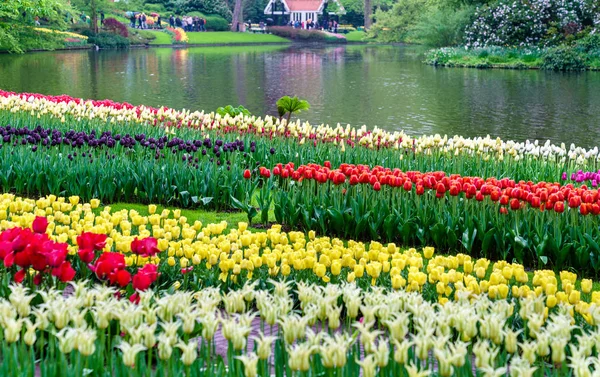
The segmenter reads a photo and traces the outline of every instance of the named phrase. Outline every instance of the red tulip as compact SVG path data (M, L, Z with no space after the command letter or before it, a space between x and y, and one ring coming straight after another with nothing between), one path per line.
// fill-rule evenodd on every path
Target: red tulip
M412 189L412 182L410 180L406 180L408 181L405 181L403 185L403 189L406 191L411 191Z
M563 201L559 201L554 204L554 211L558 213L563 213L565 208L564 203Z
M77 238L77 242L79 249L89 249L99 251L103 249L106 245L107 235L103 234L99 234L88 232L84 232L79 236Z
M53 269L52 274L54 276L58 277L61 282L65 282L72 281L76 274L75 270L72 267L70 262L64 261L60 266Z
M443 183L438 183L436 187L436 192L441 195L445 194L446 190L446 188Z
M43 217L37 216L33 222L32 224L32 228L35 233L41 233L39 234L46 233L46 232L48 225L48 221L46 217Z
M451 196L458 196L460 192L460 190L457 185L454 185L450 186L449 192ZM438 186L439 188L439 185Z
M569 198L568 203L569 207L572 208L576 208L580 206L581 204L581 198L578 196L573 196Z
M153 264L147 264L142 268L141 268L133 278L132 284L134 289L142 291L148 289L151 284L157 279L158 275L157 270L157 266Z
M133 253L146 257L154 256L160 251L157 246L157 240L152 237L148 237L140 240L136 237L131 244L131 249Z
M424 193L424 186L422 185L417 185L416 190L417 195L423 195Z
M510 206L512 210L518 210L520 207L520 201L518 199L514 198L510 200Z
M88 264L92 262L95 257L95 253L93 249L79 249L78 251L78 255L81 260L86 264Z
M24 280L26 272L25 269L20 269L20 270L16 272L14 276L14 280L16 283L20 283Z
M508 214L508 211L506 207L501 207L500 209L500 213L503 214Z
M484 196L481 191L477 191L476 195L475 196L476 200L481 202L482 201L484 200Z
M379 182L375 182L373 185L373 189L376 191L380 191L381 189L381 184Z
M359 183L359 179L358 179L357 175L351 175L350 178L350 185L357 185Z
M249 169L246 169L243 174L243 177L246 179L250 179L251 177L251 173Z

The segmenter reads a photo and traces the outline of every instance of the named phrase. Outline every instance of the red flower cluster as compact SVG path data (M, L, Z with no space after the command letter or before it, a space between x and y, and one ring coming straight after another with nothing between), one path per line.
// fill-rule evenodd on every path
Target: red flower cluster
M139 239L136 237L131 244L131 249L133 253L142 256L146 257L150 257L156 255L159 251L157 244L157 240L152 237L148 237L143 239Z
M14 280L19 283L23 281L29 268L33 268L37 273L33 280L36 285L41 283L45 273L49 273L63 282L71 281L75 275L75 271L71 266L70 262L66 261L68 253L68 245L64 243L58 243L50 240L46 232L48 223L46 218L42 217L37 217L34 221L32 226L33 230L18 227L7 230L0 233L0 259L3 261L6 268L10 268L14 266L21 267L16 272L14 276Z
M97 234L88 232L84 232L79 236L77 238L77 242L79 249L78 254L80 258L83 262L87 264L92 262L96 255L96 251L100 251L104 248L106 244L106 240L107 236L103 234Z
M156 265L148 264L138 270L132 279L131 273L126 268L125 258L123 254L116 252L105 252L92 264L87 265L95 274L98 279L103 280L108 280L110 285L117 285L121 287L126 287L131 282L135 290L146 290L156 280L159 275ZM84 233L78 239L79 246L92 251L79 253L80 258L87 263L91 262L95 256L94 250L100 250L105 246L106 236L89 233ZM151 237L140 239L136 237L131 244L131 249L133 253L141 256L148 257L156 255L159 251L156 238Z
M136 274L132 278L125 262L125 257L122 253L107 252L101 254L99 258L92 264L87 265L95 274L97 278L101 280L108 280L109 284L125 287L131 282L135 290L143 291L149 288L155 282L159 275L157 266L153 264L148 264L138 270ZM106 244L106 235L90 233L84 233L76 239L79 246L79 257L83 262L89 263L95 259L95 251L102 250ZM136 237L131 243L131 252L144 257L150 257L156 255L159 251L156 238L150 237L139 239ZM137 300L137 295L132 299Z
M292 162L285 165L279 164L273 168L273 174L282 178L300 181L305 179L314 180L320 183L332 182L337 185L345 183L348 177L349 185L369 184L376 191L380 191L384 185L394 188L401 188L408 192L414 189L417 195L423 195L426 190L435 192L436 197L440 198L446 195L455 196L462 194L467 198L482 201L487 197L492 201L516 210L529 206L541 210L552 210L558 213L564 212L566 203L571 209L578 209L582 215L592 214L596 215L600 214L600 198L599 191L595 189L590 189L586 186L576 187L572 184L563 185L559 183L514 181L508 178L499 179L495 178L465 177L455 174L449 175L444 172L430 172L424 173L416 171L403 172L399 169L392 169L379 166L372 168L365 165L342 164L338 169L332 169L328 166L323 166L316 164L302 165L296 169ZM261 167L261 176L269 178L269 170Z
M97 278L101 280L108 280L113 285L118 285L121 287L127 286L131 280L131 274L126 269L125 258L123 254L116 252L103 252L94 264L87 265L95 273Z

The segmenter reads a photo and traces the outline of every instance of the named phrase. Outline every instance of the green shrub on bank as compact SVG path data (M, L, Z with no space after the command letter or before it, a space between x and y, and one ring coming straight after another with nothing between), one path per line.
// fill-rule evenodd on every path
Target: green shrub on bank
M94 36L93 35L89 37L88 42L97 46L103 49L122 49L130 47L130 40L126 38L119 35L108 33L101 32Z
M553 48L546 51L543 58L543 62L541 66L542 69L562 71L580 71L586 69L586 57L575 48L567 46L558 46L560 47Z
M212 16L207 16L205 17L206 21L206 26L207 30L212 31L228 31L229 29L229 22L224 18L220 16L210 15Z
M490 47L473 49L457 48L443 48L429 51L425 57L425 63L436 66L483 68L498 68L525 69L536 68L559 71L567 71L596 70L600 69L600 47L597 47L600 42L600 37L592 35L570 45L564 45L548 49L524 49L497 47Z

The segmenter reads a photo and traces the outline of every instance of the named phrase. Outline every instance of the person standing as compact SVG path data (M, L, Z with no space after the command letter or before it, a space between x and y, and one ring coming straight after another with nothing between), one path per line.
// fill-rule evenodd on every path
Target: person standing
M143 23L142 19L142 15L140 13L137 18L138 22L138 29L142 29Z
M143 29L147 29L147 25L146 20L147 22L147 17L144 12L143 14L142 12L142 21Z
M169 20L169 26L172 28L174 28L175 24L175 20L173 15L170 15Z
M157 25L159 29L162 29L161 21L161 17L162 16L158 15L157 20Z
M178 15L175 19L175 26L178 27L182 27L182 22L180 17Z
M131 28L135 28L136 24L136 20L135 13L133 12L131 12L130 19Z
M104 25L105 15L103 11L101 11L100 14L100 21L101 25Z

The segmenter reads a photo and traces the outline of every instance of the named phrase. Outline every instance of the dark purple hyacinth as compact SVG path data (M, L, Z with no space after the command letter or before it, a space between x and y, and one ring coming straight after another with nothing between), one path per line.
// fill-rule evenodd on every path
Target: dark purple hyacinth
M149 158L166 158L165 153L160 153L164 148L169 149L173 155L182 153L181 161L186 162L188 166L197 166L201 156L209 156L211 162L215 162L219 165L230 165L228 154L238 152L243 153L243 158L248 159L247 147L242 140L227 142L221 139L212 140L208 138L191 140L186 140L176 137L171 138L164 136L158 138L148 137L144 134L116 134L110 131L104 131L100 133L95 130L88 132L69 130L64 132L56 129L45 129L38 125L34 128L23 127L17 128L8 125L0 128L0 147L10 146L14 147L31 145L31 151L37 152L41 145L47 149L54 147L68 147L75 149L66 157L70 160L74 160L78 157L89 159L90 162L94 160L94 151L103 151L106 159L115 159L116 155L107 152L117 147L128 149L140 148L151 151ZM249 148L251 153L256 152L256 142L252 141ZM276 149L271 148L269 153L274 154ZM77 150L81 150L78 155Z

